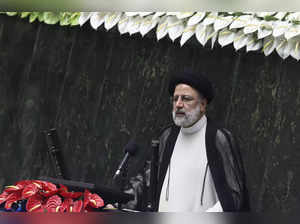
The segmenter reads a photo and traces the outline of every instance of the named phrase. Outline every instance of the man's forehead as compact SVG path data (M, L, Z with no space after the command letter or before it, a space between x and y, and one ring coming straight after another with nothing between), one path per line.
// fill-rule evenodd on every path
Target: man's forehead
M177 85L176 85L174 93L174 95L180 93L198 94L198 91L194 88L187 84L181 83Z

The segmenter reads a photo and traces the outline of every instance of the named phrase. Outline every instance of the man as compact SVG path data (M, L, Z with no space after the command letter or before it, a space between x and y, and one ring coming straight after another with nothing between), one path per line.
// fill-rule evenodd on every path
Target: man
M248 198L242 161L236 144L230 132L220 128L212 121L206 117L206 110L207 106L212 100L214 96L212 84L204 75L188 72L184 72L172 76L169 83L169 93L172 98L173 108L172 115L175 125L165 130L160 138L159 145L159 155L157 179L158 186L151 186L156 192L156 197L153 204L155 210L162 212L192 212L213 211L217 212L228 211L246 211L249 209Z

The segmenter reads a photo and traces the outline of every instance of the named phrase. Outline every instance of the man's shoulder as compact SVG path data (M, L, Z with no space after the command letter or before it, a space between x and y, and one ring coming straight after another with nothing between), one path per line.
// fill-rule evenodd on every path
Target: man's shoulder
M172 130L173 129L177 127L174 123L170 123L166 125L159 128L159 135L158 135L160 139L165 137L169 136Z
M230 143L228 144L232 145L230 144L233 140L233 136L231 132L225 128L219 128L218 130L217 128L216 135L216 142L218 142L222 144L222 145Z
M208 118L208 128L212 130L211 133L215 133L215 135L216 139L222 142L229 141L232 139L233 139L233 135L231 131L226 128L220 123L212 120Z
M217 129L217 131L216 136L219 137L229 138L233 138L233 136L232 132L227 129L228 128L221 127Z

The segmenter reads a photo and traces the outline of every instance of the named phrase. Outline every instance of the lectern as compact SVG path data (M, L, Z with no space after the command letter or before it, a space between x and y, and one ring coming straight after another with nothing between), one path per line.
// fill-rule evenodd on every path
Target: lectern
M122 192L116 189L111 188L104 186L96 185L92 183L87 183L78 181L68 180L66 179L63 171L62 160L62 156L60 152L60 144L56 129L51 129L44 132L46 139L49 154L53 163L56 175L57 178L47 177L41 177L38 179L50 182L54 184L61 184L66 186L69 190L74 191L78 191L82 192L86 189L93 193L96 193L104 200L105 204L112 204L116 203L123 204L127 203L129 201L134 199L133 195Z
M117 203L124 204L128 202L129 201L134 199L134 197L132 194L128 194L105 186L99 186L92 183L88 183L76 181L47 177L40 177L39 179L43 181L47 181L57 185L61 184L65 186L71 191L75 191L82 192L86 189L93 193L96 193L104 200L105 204L112 204Z

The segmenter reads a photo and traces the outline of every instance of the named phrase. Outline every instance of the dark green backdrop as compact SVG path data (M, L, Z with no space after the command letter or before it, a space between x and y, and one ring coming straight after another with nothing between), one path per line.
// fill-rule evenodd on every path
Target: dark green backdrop
M133 136L137 139L141 147L139 156L130 161L130 175L134 175L141 168L149 148L151 139L156 137L161 127L171 122L169 99L167 93L168 76L170 72L189 67L206 74L213 81L216 88L216 97L209 109L209 116L228 127L236 136L240 145L246 170L252 208L256 211L295 211L299 209L300 169L300 72L300 66L298 62L290 58L284 61L274 53L267 58L261 52L247 53L243 50L235 52L232 46L222 48L218 45L212 50L208 47L204 48L190 40L184 47L180 47L178 42L173 43L167 38L158 42L151 34L144 38L139 35L120 35L117 31L107 32L102 29L95 31L88 26L74 28L47 25L40 23L31 24L18 18L0 15L0 186L13 183L17 180L42 176L55 176L49 158L42 131L53 127L57 128L62 144L62 151L66 169L65 173L69 179L103 184L108 184L123 155L123 147Z

